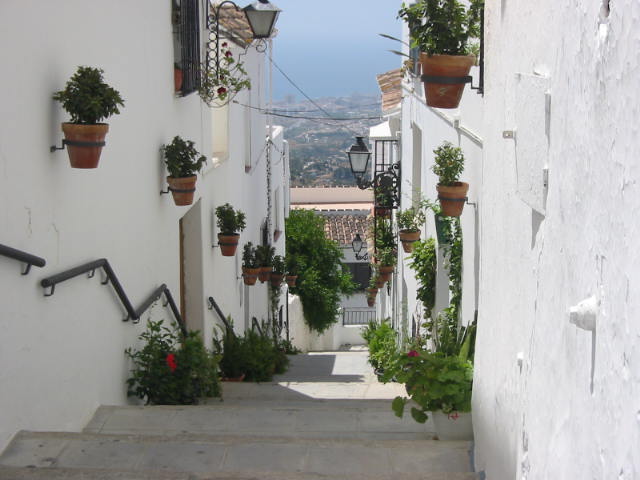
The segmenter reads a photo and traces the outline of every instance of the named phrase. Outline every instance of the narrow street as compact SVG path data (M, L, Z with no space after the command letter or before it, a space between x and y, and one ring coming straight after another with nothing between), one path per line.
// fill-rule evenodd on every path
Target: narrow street
M379 383L367 363L367 351L355 351L315 353L292 356L290 370L270 384L224 383L224 401L212 400L201 406L101 407L82 433L20 432L0 459L0 479L48 478L121 479L376 479L470 480L477 477L470 472L469 443L433 441L430 423L421 426L409 418L397 419L390 409L390 399L404 392L401 385Z

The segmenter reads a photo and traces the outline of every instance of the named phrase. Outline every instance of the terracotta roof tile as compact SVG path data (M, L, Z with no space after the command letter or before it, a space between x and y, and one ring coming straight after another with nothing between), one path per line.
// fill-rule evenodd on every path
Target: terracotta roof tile
M400 104L402 97L402 93L401 84L403 76L401 69L396 69L385 73L377 75L377 79L379 87L382 93L382 108L383 112L393 110Z
M350 245L353 239L358 232L364 240L368 226L371 221L370 210L320 210L317 212L325 218L325 232L328 238L337 242L341 245Z

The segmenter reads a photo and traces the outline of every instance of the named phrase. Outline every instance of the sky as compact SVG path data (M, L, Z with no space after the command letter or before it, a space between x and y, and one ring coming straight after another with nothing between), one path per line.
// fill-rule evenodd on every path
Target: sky
M401 22L396 17L401 4L401 0L270 0L282 10L277 22L278 36L274 39L273 60L311 99L326 96L347 96L353 93L368 94L379 94L375 75L400 67L402 58L386 50L400 50L400 43L380 37L377 33L385 33L398 38L401 34ZM281 99L288 94L293 94L299 100L302 96L274 67L273 73L274 99Z

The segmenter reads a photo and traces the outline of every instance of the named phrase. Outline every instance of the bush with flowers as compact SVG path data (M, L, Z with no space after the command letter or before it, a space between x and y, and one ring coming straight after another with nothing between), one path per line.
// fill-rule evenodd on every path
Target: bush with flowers
M200 398L220 396L221 392L218 380L218 357L207 350L204 346L199 332L191 331L185 336L177 330L174 324L171 328L164 325L162 320L156 322L149 320L147 324L147 330L140 334L139 339L145 343L141 350L125 349L125 353L133 362L132 376L127 381L127 392L129 396L136 396L141 399L145 399L147 404L166 405L189 404L197 404Z
M205 63L202 74L199 90L199 95L205 103L210 106L221 106L232 100L236 94L244 89L251 89L251 83L246 70L245 70L243 62L235 59L228 42L222 42L219 57L219 64L217 68L209 63Z

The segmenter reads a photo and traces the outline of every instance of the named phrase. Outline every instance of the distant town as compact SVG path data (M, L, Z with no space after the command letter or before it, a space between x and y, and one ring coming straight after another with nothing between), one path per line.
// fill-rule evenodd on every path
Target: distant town
M306 100L297 100L292 96L285 97L283 101L274 102L273 108L279 114L273 121L285 127L285 136L290 146L291 187L310 186L354 186L355 182L351 173L347 156L345 152L354 143L356 134L367 136L370 127L382 122L380 99L379 95L354 95L347 97L328 97L313 100L318 106ZM362 119L352 121L332 120L328 117L341 119L348 118Z

